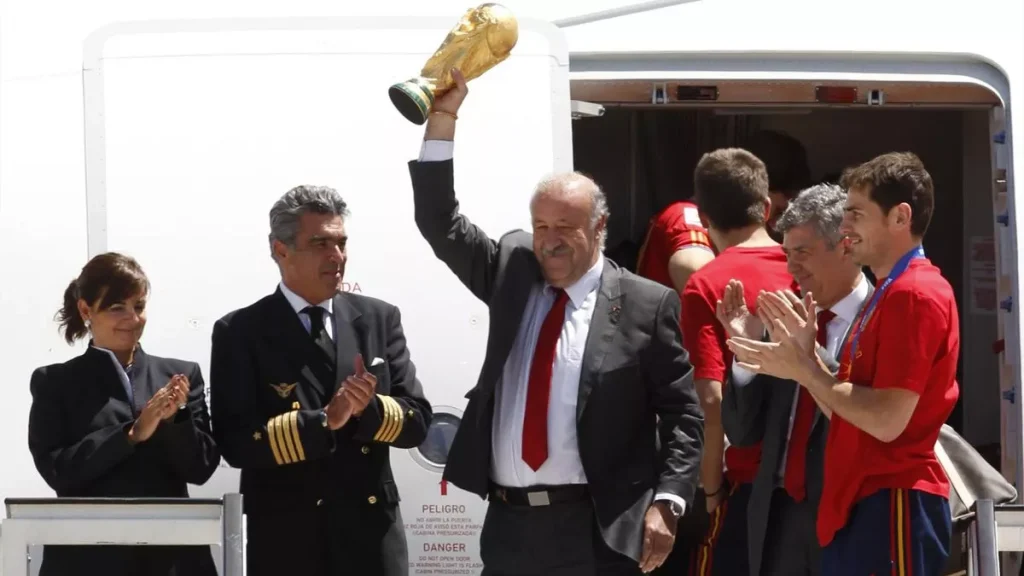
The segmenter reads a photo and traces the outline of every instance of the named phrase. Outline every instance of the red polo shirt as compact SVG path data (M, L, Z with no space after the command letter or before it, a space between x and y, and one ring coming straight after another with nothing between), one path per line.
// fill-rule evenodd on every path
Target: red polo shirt
M682 248L689 246L699 247L714 252L706 229L701 222L697 207L693 203L680 201L670 205L651 219L645 240L640 250L637 263L637 274L671 288L675 288L668 271L668 263L673 254Z
M781 246L755 248L732 247L727 249L691 276L682 295L683 318L681 323L684 347L688 350L694 370L694 380L706 379L721 382L725 381L728 368L732 364L733 353L725 346L726 334L715 314L717 300L722 298L726 286L732 278L743 282L746 302L750 311L756 314L756 297L761 290L777 290L791 288L794 282L787 270L786 258ZM761 448L760 444L749 447L728 446L725 453L726 476L732 484L753 482L760 462Z
M853 384L878 388L903 388L921 396L904 432L892 442L883 443L833 413L826 445L824 480L817 525L818 538L822 546L826 546L846 523L851 509L860 500L882 489L912 489L949 498L949 482L933 451L940 429L954 408L960 391L955 379L959 350L959 318L953 290L937 268L924 258L916 258L890 286L866 322L851 369L849 362L849 341L841 356L840 376Z

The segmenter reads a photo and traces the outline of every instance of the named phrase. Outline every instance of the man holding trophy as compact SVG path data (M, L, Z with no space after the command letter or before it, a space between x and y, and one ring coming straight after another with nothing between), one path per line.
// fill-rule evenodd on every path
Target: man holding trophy
M680 299L674 290L624 271L602 255L608 213L605 195L592 180L576 173L557 175L538 184L530 205L534 233L516 230L494 241L459 212L453 184L453 141L458 112L467 93L466 78L477 76L507 56L499 53L490 59L456 59L454 66L477 66L464 72L436 69L435 62L450 62L443 44L415 84L426 89L419 109L428 119L420 159L410 162L417 225L434 252L476 296L489 305L490 322L486 357L449 454L444 479L490 501L479 541L485 576L604 576L647 573L659 566L672 549L677 520L692 505L702 449L703 420L679 326ZM454 31L474 21L471 12ZM474 46L461 46L458 51L474 55ZM482 41L491 35L484 30L475 36Z

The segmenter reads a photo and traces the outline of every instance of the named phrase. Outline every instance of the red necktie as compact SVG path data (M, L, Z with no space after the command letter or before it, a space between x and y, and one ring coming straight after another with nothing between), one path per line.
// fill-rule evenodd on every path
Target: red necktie
M563 289L555 289L556 298L542 325L537 341L530 369L522 439L522 458L534 471L538 470L546 460L548 455L547 429L548 417L548 406L553 366L557 344L564 324L565 309L568 297Z
M811 427L814 418L815 406L815 401L805 387L800 386L795 417L789 440L786 465L784 473L784 488L791 497L798 502L804 500L806 491L805 479L807 446ZM826 346L827 324L836 316L831 310L821 310L817 317L817 341L819 345Z

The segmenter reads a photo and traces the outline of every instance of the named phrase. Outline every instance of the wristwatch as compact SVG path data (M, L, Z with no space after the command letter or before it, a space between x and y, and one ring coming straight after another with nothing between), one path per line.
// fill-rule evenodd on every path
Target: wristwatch
M678 502L671 500L666 499L661 501L664 502L668 505L669 509L673 516L677 521L683 516L684 510L682 506Z

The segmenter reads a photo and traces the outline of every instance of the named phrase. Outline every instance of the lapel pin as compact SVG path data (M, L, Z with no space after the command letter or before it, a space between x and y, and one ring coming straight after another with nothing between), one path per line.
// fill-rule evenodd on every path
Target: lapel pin
M609 318L612 324L618 324L619 316L622 308L618 305L613 305L609 312Z

